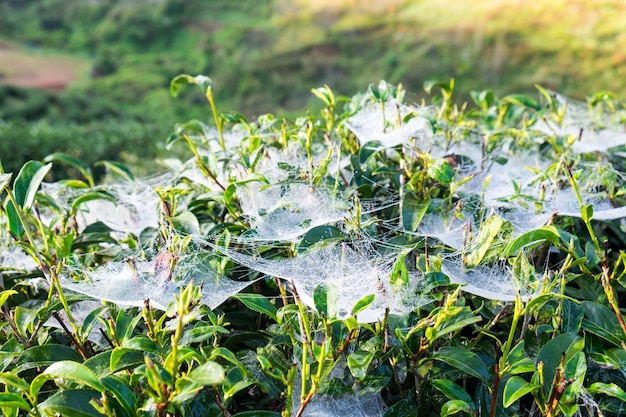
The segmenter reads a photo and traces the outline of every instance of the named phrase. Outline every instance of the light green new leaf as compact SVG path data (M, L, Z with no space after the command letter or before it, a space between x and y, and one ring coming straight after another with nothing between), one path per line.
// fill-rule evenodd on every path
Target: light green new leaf
M609 383L595 382L588 387L587 390L590 394L602 394L610 396L619 399L625 403L626 403L626 392L622 388L617 385L613 383Z
M0 307L6 302L11 295L17 294L17 291L13 290L5 290L0 292Z
M486 256L488 252L498 240L498 236L506 232L507 226L511 225L499 216L493 215L483 222L476 237L472 243L472 247L468 252L465 259L466 267L471 268L478 266Z
M40 162L36 161L28 161L21 169L16 178L13 187L14 196L18 205L24 210L29 210L34 201L36 193L45 177L52 167L51 163L44 165Z
M0 408L5 408L20 409L28 413L31 408L26 400L20 395L12 393L0 393Z
M525 395L541 387L528 382L524 379L518 376L514 376L509 378L505 386L503 393L503 404L505 408L509 407L518 400Z
M193 369L186 378L192 381L196 384L205 386L221 384L225 378L225 372L221 365L212 361L208 361Z
M200 86L205 94L206 94L209 89L212 88L212 82L210 78L203 75L193 76L186 74L180 74L172 79L170 86L170 91L172 96L176 97L183 86L189 84L195 84Z
M352 310L352 316L355 316L368 307L373 303L375 299L375 295L373 294L368 294L359 300L354 306Z
M467 402L460 400L450 400L443 405L441 409L440 416L444 417L456 415L457 413L464 412L472 416L475 413L471 406Z

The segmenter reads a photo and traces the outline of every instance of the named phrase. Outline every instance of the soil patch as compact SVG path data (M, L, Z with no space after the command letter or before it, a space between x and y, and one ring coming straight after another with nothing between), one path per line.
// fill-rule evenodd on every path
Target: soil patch
M22 50L12 47L6 43L0 43L0 85L8 85L41 89L45 90L60 91L65 89L78 78L80 74L87 72L90 65L89 61L70 57L57 56Z

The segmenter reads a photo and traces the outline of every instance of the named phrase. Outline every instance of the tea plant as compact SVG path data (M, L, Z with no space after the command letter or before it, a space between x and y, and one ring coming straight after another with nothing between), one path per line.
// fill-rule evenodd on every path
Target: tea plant
M318 116L308 113L295 120L281 120L268 113L251 122L239 113L218 114L212 81L206 76L179 75L171 83L174 96L188 84L199 86L207 98L215 128L197 119L176 126L166 145L183 144L193 157L187 161L169 160L170 172L152 178L136 179L122 165L106 162L111 179L99 186L83 163L62 153L28 163L16 174L2 174L1 294L0 407L6 415L131 415L281 416L350 415L589 416L622 415L626 397L626 327L623 315L625 256L623 164L618 163L626 141L623 131L624 105L610 95L593 96L585 106L538 87L541 99L517 95L498 98L489 90L472 94L475 107L454 103L454 82L426 84L426 92L440 91L431 105L405 103L403 87L382 82L351 98L338 96L327 86L311 90L326 106ZM53 163L71 165L84 178L54 183L43 182Z

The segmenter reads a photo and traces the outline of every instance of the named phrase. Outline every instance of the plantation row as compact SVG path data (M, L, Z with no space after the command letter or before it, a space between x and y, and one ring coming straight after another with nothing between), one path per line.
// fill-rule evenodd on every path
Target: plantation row
M16 173L0 173L2 200L0 251L2 277L0 351L0 407L5 415L158 416L521 416L602 416L626 414L626 325L623 317L625 262L624 154L626 142L624 104L608 92L598 93L583 104L538 87L538 99L520 94L497 98L491 90L472 93L472 106L453 104L454 82L425 84L433 103L406 103L404 88L381 81L351 98L336 96L327 85L311 91L325 106L318 116L308 113L292 121L266 114L251 122L238 112L220 113L210 78L181 74L170 83L173 96L189 83L198 86L208 100L214 124L193 120L176 126L165 146L192 154L190 160L166 159L167 173L137 179L122 163L99 161L107 176L100 184L87 164L66 154L54 153L42 161L29 161ZM61 166L79 174L75 179L46 182L47 175Z

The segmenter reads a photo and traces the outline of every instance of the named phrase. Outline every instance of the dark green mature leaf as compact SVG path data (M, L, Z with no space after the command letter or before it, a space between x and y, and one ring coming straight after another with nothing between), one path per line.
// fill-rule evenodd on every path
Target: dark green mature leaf
M59 152L48 155L44 158L43 162L60 162L68 165L78 170L91 186L94 186L93 176L89 167L80 160L68 154Z
M524 248L531 248L547 241L555 244L559 242L560 237L557 229L552 226L545 226L543 227L526 232L516 238L509 243L504 251L504 256L508 257L516 254L520 250Z
M564 354L566 363L576 354L582 350L584 346L584 339L576 334L572 333L563 333L548 341L539 351L536 362L543 362L544 384L544 393L549 392L557 369L560 365L562 357Z
M99 190L94 191L90 191L80 195L72 202L71 207L71 211L73 214L76 213L81 205L89 201L98 200L104 200L109 201L115 204L117 203L117 199L109 193L105 191Z
M564 332L578 333L582 325L582 321L584 316L584 312L582 306L578 303L572 300L568 299L563 300L562 328Z
M432 355L432 359L441 361L467 374L480 379L486 382L489 380L490 376L487 366L481 358L471 350L452 346L446 346L441 348Z
M342 231L338 227L330 225L323 225L314 227L305 233L298 247L298 252L301 253L317 244L332 243L344 239L345 237Z
M38 406L39 410L43 411L46 415L56 415L78 417L101 417L102 415L91 405L91 401L97 401L102 397L97 391L78 389L80 390L68 390L57 392Z
M397 402L388 408L384 413L382 417L418 417L419 410L412 395Z
M245 304L248 308L259 313L265 314L272 318L273 320L277 320L277 310L275 306L270 302L268 298L260 294L250 293L241 293L231 296L234 298L239 300Z
M58 361L69 361L82 362L82 356L75 350L64 345L52 344L46 345L34 346L25 350L21 355L17 363L16 370L18 372L28 369L50 365Z
M619 333L613 330L615 329L619 329L620 325L617 318L612 310L605 306L596 302L590 301L583 301L581 305L584 311L585 316L582 320L582 328L587 331L617 346L621 345L622 341L626 340L623 333Z
M133 416L137 414L137 406L138 402L134 393L127 382L113 376L101 378L101 381L106 390L115 397L128 416Z
M364 144L363 144L360 150L359 155L359 161L361 165L366 164L369 159L376 154L385 149L379 141L370 141Z
M62 379L74 382L78 384L87 386L100 392L104 392L105 388L93 371L81 363L66 360L53 363L41 374L36 378L44 377L47 379Z
M113 350L105 350L89 358L82 363L95 373L99 377L103 377L111 374L110 360Z
M434 379L429 381L431 385L443 393L448 399L453 400L460 400L468 404L473 408L476 408L471 397L464 389L453 381L445 379Z
M127 166L119 162L115 161L98 161L94 166L103 166L110 172L114 173L120 177L124 180L128 181L132 181L135 179L133 174Z

